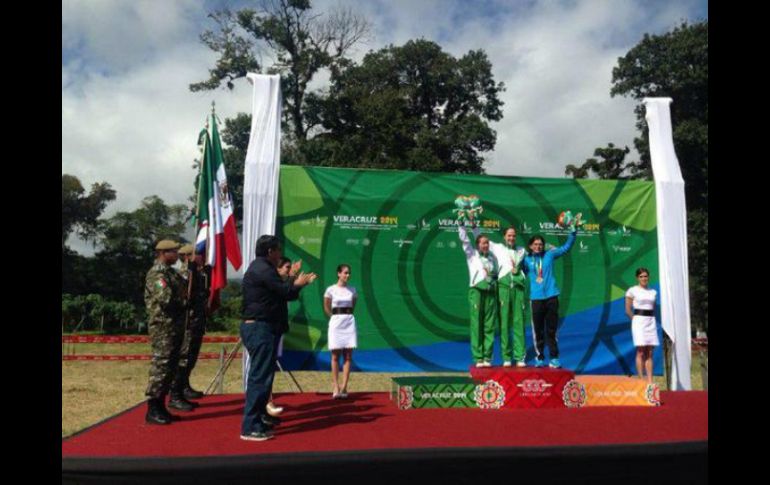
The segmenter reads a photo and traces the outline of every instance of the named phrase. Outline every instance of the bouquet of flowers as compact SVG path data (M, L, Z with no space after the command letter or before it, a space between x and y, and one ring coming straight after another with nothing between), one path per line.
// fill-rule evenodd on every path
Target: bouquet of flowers
M573 215L569 210L560 213L557 221L557 225L562 228L569 228L574 231L580 226L584 224L585 221L582 220L582 213L577 213L577 215Z
M478 217L479 215L483 213L483 208L478 197L474 195L468 196L459 195L454 201L456 208L453 212L457 213L457 220L461 222L468 220L472 221Z

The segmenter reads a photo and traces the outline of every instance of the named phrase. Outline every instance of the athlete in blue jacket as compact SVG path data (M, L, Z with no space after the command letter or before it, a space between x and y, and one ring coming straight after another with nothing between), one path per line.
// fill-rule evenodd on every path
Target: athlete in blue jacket
M568 252L574 244L576 237L576 228L572 229L564 246L544 251L544 240L542 236L538 235L533 236L528 242L529 254L521 261L522 269L526 272L530 287L530 296L532 308L532 318L536 352L536 367L542 367L544 363L544 348L546 335L550 359L549 366L553 368L560 368L558 344L556 337L558 322L558 298L560 291L556 284L554 273L554 261Z

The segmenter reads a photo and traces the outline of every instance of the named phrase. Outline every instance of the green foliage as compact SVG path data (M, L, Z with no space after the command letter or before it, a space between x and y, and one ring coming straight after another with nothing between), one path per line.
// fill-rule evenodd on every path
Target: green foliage
M116 194L109 184L105 182L92 184L89 195L85 195L85 190L77 177L63 173L62 178L62 253L67 252L66 241L70 234L76 230L78 235L85 239L93 239L96 235L98 228L98 219L110 201L115 200Z
M226 331L232 334L238 334L240 329L242 306L241 282L238 280L230 280L225 288L223 288L220 294L221 304L219 308L208 320L207 325L207 329L213 331Z
M308 129L304 120L305 98L309 83L321 69L327 68L333 71L355 44L366 38L370 27L368 22L348 9L336 8L325 14L319 14L312 11L311 2L306 0L266 0L261 3L259 10L245 8L235 13L226 10L215 12L209 15L217 25L217 30L206 30L201 36L202 42L219 55L215 67L209 70L209 80L189 85L192 91L216 89L224 83L230 90L234 86L233 81L244 76L249 72L258 72L263 67L257 59L263 51L276 60L266 71L281 74L284 110L291 134L299 142L306 138Z
M139 331L139 316L136 308L129 303L106 300L101 295L95 294L79 295L75 296L64 293L62 297L62 308L63 330L67 332L86 331L99 331L105 333L130 333Z
M585 163L579 167L569 164L565 171L566 175L571 175L575 178L588 178L593 175L600 179L619 179L628 178L622 174L626 169L624 163L626 155L631 151L627 146L624 149L616 148L613 143L608 143L607 148L595 148L594 157L601 157L601 160L594 158L587 159Z
M481 173L484 160L480 153L494 149L497 134L487 124L502 119L502 101L497 97L504 89L503 83L495 83L488 58L483 50L471 51L458 59L443 51L439 45L426 40L416 40L399 47L390 46L366 55L360 65L348 63L333 74L328 95L308 97L308 121L326 130L301 146L307 164L322 166L339 166L470 173Z
M594 175L600 178L635 178L652 179L649 150L649 141L642 101L644 97L670 97L674 146L685 183L685 191L688 214L689 277L692 321L696 328L707 328L708 324L708 20L691 25L685 23L663 35L644 35L643 39L624 56L618 59L618 64L613 70L611 96L628 96L640 102L635 109L640 136L633 141L640 156L639 161L625 161L626 152L622 153L611 144L605 149L597 149L594 156L602 156L604 160L589 159L579 167L568 165L565 173L579 179Z

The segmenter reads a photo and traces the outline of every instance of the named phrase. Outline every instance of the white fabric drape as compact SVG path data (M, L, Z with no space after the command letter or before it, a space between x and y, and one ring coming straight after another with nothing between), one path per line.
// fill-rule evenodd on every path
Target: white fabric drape
M245 161L244 174L243 201L242 268L243 274L254 259L256 242L259 237L266 234L275 235L279 182L281 121L282 103L280 85L280 76L249 73L247 77L253 86L252 119L250 138ZM246 389L249 360L248 353L244 347L242 363L244 392Z
M648 126L651 161L655 183L660 282L660 312L663 329L673 342L671 369L671 387L675 390L691 390L691 330L688 271L687 223L684 184L678 160L674 150L670 112L671 98L644 98Z

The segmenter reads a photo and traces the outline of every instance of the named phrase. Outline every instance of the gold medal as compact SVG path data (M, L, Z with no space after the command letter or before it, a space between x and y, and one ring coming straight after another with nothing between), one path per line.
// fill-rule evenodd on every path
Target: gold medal
M541 277L537 277L536 280L537 283L541 283L543 282L543 278Z

